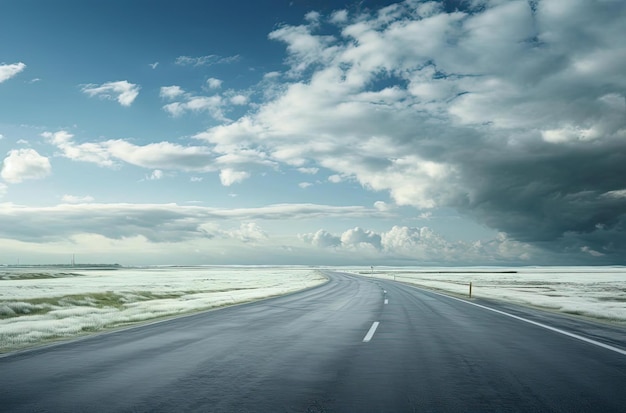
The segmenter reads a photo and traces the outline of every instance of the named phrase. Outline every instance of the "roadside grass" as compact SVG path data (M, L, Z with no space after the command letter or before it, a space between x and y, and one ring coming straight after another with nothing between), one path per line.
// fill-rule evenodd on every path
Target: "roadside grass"
M118 293L111 291L101 292L86 294L74 294L55 297L49 297L26 299L18 301L0 301L0 319L3 319L28 315L42 315L61 308L78 307L109 308L120 310L124 308L130 303L154 300L177 299L186 296L208 292L223 292L245 290L245 288L233 288L229 289L220 289L208 291L185 291L165 293L159 293L148 291L135 291L124 293Z
M34 280L49 279L69 277L73 277L82 276L82 274L75 273L57 272L49 272L27 273L5 272L0 272L0 280Z

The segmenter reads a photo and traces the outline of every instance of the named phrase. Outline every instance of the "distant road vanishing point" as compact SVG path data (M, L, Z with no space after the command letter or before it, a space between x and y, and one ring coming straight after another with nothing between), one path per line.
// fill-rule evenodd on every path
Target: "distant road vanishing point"
M286 296L202 313L33 350L13 353L0 358L0 411L9 412L431 412L626 412L626 331L620 327L606 326L510 305L475 300L468 302L394 282L328 271L329 284Z

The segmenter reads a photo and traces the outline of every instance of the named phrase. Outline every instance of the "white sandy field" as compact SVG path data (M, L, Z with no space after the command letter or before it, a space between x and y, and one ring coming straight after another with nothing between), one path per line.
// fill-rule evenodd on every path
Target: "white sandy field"
M151 320L247 302L297 291L325 283L326 279L318 269L307 267L264 267L203 266L199 267L164 267L101 269L42 267L18 268L0 267L0 353ZM473 297L504 300L626 325L626 267L476 267L460 268L440 267L342 267L333 269L367 276L400 281L444 292L467 296L472 282Z

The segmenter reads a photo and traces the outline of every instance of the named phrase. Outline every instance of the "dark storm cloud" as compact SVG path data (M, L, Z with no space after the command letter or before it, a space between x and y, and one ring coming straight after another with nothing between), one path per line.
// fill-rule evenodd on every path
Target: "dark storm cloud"
M624 220L626 216L626 195L619 192L626 187L626 142L615 141L591 146L586 144L555 145L545 144L507 154L505 150L499 151L496 158L473 157L460 164L467 186L471 190L464 199L457 201L456 207L492 227L503 231L521 241L539 243L548 248L567 250L586 247L604 254L614 254L616 259L625 252Z

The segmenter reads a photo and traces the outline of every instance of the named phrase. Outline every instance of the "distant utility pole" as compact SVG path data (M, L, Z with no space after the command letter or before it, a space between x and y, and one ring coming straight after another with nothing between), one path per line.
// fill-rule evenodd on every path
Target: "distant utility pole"
M74 267L75 265L75 254L72 254L71 266Z

